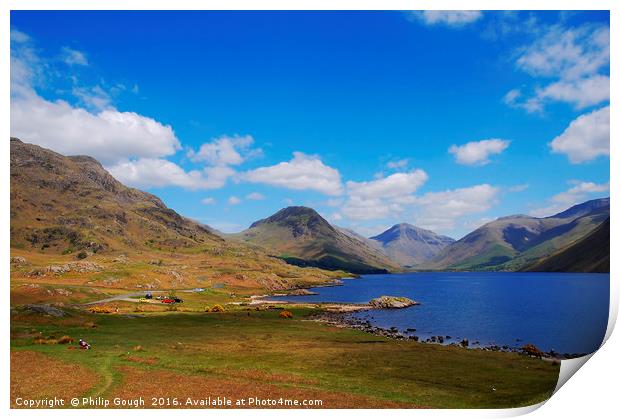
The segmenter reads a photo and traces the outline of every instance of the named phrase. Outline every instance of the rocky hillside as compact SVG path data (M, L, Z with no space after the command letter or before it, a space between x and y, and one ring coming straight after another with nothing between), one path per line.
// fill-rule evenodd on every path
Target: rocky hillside
M94 252L140 247L163 249L183 248L212 243L222 242L222 238L214 234L206 227L181 216L169 208L158 198L151 194L125 186L112 177L95 159L87 156L74 156L66 157L52 151L11 138L11 247L34 248L49 252L68 253L83 250Z
M399 266L390 260L381 252L358 239L352 234L346 234L329 223L313 209L299 206L284 208L271 216L253 223L250 228L234 236L240 240L258 245L270 251L274 254L292 263L304 266L316 266L328 269L341 269L355 273L376 273L397 270Z
M427 262L437 255L447 246L456 240L446 236L439 235L431 231L427 230L405 223L401 223L393 226L384 232L369 239L373 241L386 253L389 258L406 267L415 267Z
M552 255L524 269L525 271L548 272L587 272L610 273L610 222L608 218L606 221L589 234L576 242L564 248Z
M179 215L154 195L125 186L112 177L95 159L85 156L64 156L49 150L10 138L11 220L11 278L26 281L61 283L66 281L91 286L152 289L234 285L251 289L282 289L326 283L344 274L317 269L304 269L290 265L257 249L221 238L208 227Z
M590 233L609 217L609 198L589 201L572 207L565 211L549 217L539 218L523 215L504 217L488 223L447 247L426 266L433 269L496 270L518 270L554 253Z

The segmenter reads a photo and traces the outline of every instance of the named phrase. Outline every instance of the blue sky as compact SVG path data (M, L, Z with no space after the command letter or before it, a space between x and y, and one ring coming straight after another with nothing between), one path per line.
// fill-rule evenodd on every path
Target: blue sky
M510 214L550 215L575 203L609 195L609 13L605 12L28 12L11 12L11 134L65 154L89 154L99 159L121 182L155 193L177 212L228 232L237 231L287 205L312 206L332 222L371 236L398 222L408 222L458 238L487 221Z

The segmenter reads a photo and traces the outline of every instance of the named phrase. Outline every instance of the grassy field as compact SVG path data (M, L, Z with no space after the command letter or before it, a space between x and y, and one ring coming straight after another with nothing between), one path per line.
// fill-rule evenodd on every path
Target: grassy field
M205 313L203 307L220 300L223 295L213 291L189 296L176 313L161 306L149 305L148 312L134 312L141 304L122 301L119 314L94 314L78 309L67 310L70 315L59 318L21 312L13 313L11 325L11 380L12 404L16 396L35 398L61 395L65 397L91 396L136 398L177 397L184 402L187 397L199 397L319 399L323 401L323 407L417 407L462 408L515 407L537 403L549 397L557 381L559 366L546 361L510 354L393 340L357 331L329 326L305 319L312 309L292 309L293 319L279 319L279 309L257 311L244 306L227 306L226 313ZM90 351L72 349L76 344L35 344L37 338L58 338L65 336L84 339L94 346Z

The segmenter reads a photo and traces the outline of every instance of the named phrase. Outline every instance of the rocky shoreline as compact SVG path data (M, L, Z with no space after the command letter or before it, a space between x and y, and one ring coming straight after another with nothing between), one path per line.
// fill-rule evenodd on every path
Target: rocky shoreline
M321 310L320 313L311 315L310 320L324 323L332 326L363 331L378 336L399 340L409 340L420 343L453 346L469 349L497 352L518 353L551 361L557 361L582 357L588 354L574 353L558 353L552 350L546 352L537 348L534 344L528 343L517 346L491 344L483 345L479 340L471 341L467 338L456 338L449 335L435 335L424 339L415 334L416 328L409 328L402 332L393 326L388 329L372 325L370 321L352 317L350 313L373 310L398 309L421 304L404 297L381 296L372 300L367 304L335 303L301 303L276 300L269 300L269 297L293 295L310 295L317 294L306 289L301 288L288 293L254 296L250 297L250 305L271 304L286 304L290 306L305 307L311 306ZM522 342L519 338L515 342Z
M310 320L323 323L337 327L358 330L378 336L398 340L410 340L420 343L453 346L469 349L497 352L516 353L545 359L551 361L558 361L564 359L570 359L584 356L587 354L570 354L568 353L560 354L553 351L545 352L537 348L532 344L526 344L522 346L494 345L483 345L478 341L471 341L466 338L460 340L448 335L443 336L439 335L423 339L415 334L416 329L411 328L407 329L403 332L394 327L387 329L372 325L370 321L356 318L347 315L353 311L362 311L360 310L350 310L348 311L323 311L311 316Z

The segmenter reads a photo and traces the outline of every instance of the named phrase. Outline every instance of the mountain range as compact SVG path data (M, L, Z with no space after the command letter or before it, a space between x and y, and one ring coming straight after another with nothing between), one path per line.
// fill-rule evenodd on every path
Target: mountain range
M266 218L256 221L246 230L236 234L225 234L178 214L152 194L124 186L113 177L91 156L67 156L11 138L11 249L32 250L43 254L110 253L121 251L148 251L193 254L209 251L216 260L235 254L250 260L257 279L265 268L282 272L275 282L288 277L304 277L303 273L285 269L274 261L283 260L293 265L343 271L360 274L367 273L396 272L408 269L423 270L528 270L604 271L609 267L609 198L588 201L549 217L539 218L523 215L503 217L484 225L457 241L406 223L397 224L380 234L367 239L352 230L332 225L313 209L299 206L285 208ZM218 262L208 265L222 275L233 268ZM326 275L320 270L314 270L317 276Z
M484 225L443 249L426 267L432 269L471 270L518 270L552 254L584 237L609 218L609 198L588 201L574 206L560 213L544 218L540 218L524 215L518 215L500 218Z

